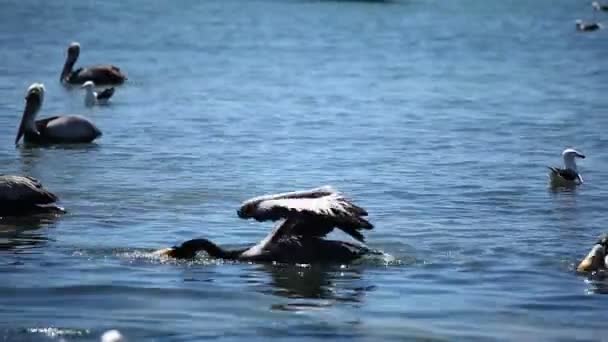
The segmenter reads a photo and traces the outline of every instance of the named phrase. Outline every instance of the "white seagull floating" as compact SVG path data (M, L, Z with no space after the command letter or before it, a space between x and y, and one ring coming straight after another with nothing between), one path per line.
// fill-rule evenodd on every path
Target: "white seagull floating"
M85 97L84 101L86 106L89 107L93 106L96 104L107 104L110 99L114 93L114 87L104 89L102 92L98 93L94 91L95 85L93 81L87 81L80 87L86 89Z
M550 171L549 177L552 186L571 186L583 184L583 179L578 171L575 159L580 158L584 159L585 155L575 149L571 148L566 148L562 153L565 168L549 167Z

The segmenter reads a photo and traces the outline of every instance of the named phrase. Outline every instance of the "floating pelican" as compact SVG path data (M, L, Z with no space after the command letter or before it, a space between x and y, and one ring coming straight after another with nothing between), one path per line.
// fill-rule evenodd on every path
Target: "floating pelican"
M579 31L584 31L586 32L599 30L602 26L601 24L593 22L589 22L589 23L583 21L579 19L580 20L576 20L576 29Z
M43 185L35 178L25 176L5 175L0 175L0 216L19 216L38 213L53 213L64 212L63 208L54 205L58 198L52 193L43 187Z
M98 93L94 91L95 85L93 81L86 81L82 86L85 90L85 99L84 101L86 106L90 107L96 104L107 104L107 103L114 93L115 89L113 87L104 89L102 92Z
M593 272L601 270L605 270L608 263L608 235L602 235L595 244L584 259L580 262L577 268L577 272Z
M61 83L74 84L82 84L87 81L92 81L99 85L115 85L122 84L127 78L118 67L111 65L98 65L87 67L83 67L73 70L74 65L79 57L80 49L80 43L74 42L69 45L67 52L67 56L60 78Z
M237 250L225 250L206 239L197 239L186 241L182 245L157 251L156 254L177 258L193 258L198 251L206 251L211 257L235 260L290 263L349 262L365 255L380 253L363 246L364 237L359 230L372 229L373 225L363 218L368 213L362 208L357 206L331 187L325 186L305 191L293 192L257 197L244 202L237 213L240 218L247 219L252 218L258 221L280 221L270 233L259 243L249 248ZM323 239L335 228L340 229L362 244Z
M34 83L29 87L25 98L26 104L15 142L16 145L23 135L25 143L42 144L67 143L87 143L92 141L102 135L101 131L89 120L80 116L55 116L35 121L35 118L42 105L45 91L44 85L39 83Z
M567 148L562 152L562 156L564 161L565 168L549 167L550 171L549 177L552 186L571 186L583 184L583 178L578 171L576 163L574 158L580 158L584 159L586 157L582 153L572 148Z
M594 0L591 4L594 10L599 11L608 11L608 5L604 4L600 4L599 2L595 1Z

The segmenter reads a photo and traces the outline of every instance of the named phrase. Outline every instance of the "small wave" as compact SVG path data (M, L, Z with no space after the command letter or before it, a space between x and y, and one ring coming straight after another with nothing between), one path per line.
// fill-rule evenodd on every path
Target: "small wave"
M70 336L85 336L90 334L90 330L86 329L57 328L55 327L42 327L38 328L30 328L26 329L27 332L33 334L39 334L47 336L53 338L57 337Z

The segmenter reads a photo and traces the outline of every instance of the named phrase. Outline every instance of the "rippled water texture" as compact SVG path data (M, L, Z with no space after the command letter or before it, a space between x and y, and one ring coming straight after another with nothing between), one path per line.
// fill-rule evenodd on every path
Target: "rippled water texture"
M471 340L606 339L608 282L575 274L574 267L606 226L608 125L608 31L576 33L574 19L608 21L608 13L594 13L585 1L324 1L301 0L145 1L69 1L3 0L0 4L0 160L1 172L33 175L59 195L69 214L42 222L0 223L0 335L5 341L94 340L106 329L117 328L133 340L196 341L207 339L238 340ZM349 266L301 267L223 263L203 257L189 264L152 258L148 251L204 236L226 246L243 246L261 239L272 225L240 220L235 212L241 201L256 195L306 188L331 183L367 209L376 228L366 236L370 245L396 257L396 262L368 261ZM15 147L13 143L27 87L34 82L44 82L48 91L40 117L61 113L85 114L99 125L105 135L93 145L43 148ZM65 90L57 83L68 43L75 40L83 46L78 64L113 63L128 72L129 83L118 89L110 106L85 109L80 89ZM565 146L576 146L588 156L578 164L587 183L574 191L548 191L546 165L561 165L560 153Z

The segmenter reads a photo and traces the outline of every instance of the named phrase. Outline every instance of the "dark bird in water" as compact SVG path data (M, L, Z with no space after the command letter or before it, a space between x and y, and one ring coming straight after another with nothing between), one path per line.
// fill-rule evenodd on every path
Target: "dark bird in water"
M0 175L0 216L21 216L40 213L59 213L64 212L63 208L57 206L53 204L58 200L57 196L49 191L35 178L25 176L5 175Z
M601 24L593 22L588 23L581 20L576 20L575 25L576 23L576 28L578 31L582 31L587 32L599 30L602 26Z
M608 235L602 235L594 245L587 255L579 264L577 268L577 272L594 272L607 269L606 268L608 261Z
M604 4L600 4L599 2L595 1L594 0L591 4L594 10L599 11L608 11L608 5Z
M60 81L65 84L82 84L88 81L92 81L98 85L118 85L124 83L127 77L118 67L111 65L98 65L87 67L83 67L73 70L74 65L79 57L80 49L80 43L74 42L69 45L67 52L67 57L60 77Z
M583 159L586 157L582 153L572 148L567 148L562 152L562 156L564 161L565 168L547 167L551 170L549 175L551 186L573 186L583 184L583 179L578 171L576 163L575 158L579 158Z
M17 135L15 141L16 145L24 135L24 142L31 144L46 144L69 143L87 143L92 141L102 135L101 131L90 121L84 117L75 115L59 116L54 116L36 121L35 118L43 103L45 90L44 85L39 83L34 83L29 87L25 98L26 104Z
M264 262L297 263L303 264L332 262L339 263L350 262L367 254L381 254L363 245L365 239L360 230L370 230L374 226L362 217L368 215L364 209L354 204L331 187L326 186L304 191L293 192L257 197L244 202L237 213L240 218L247 219L253 218L258 221L280 221L270 233L259 243L249 248L237 250L225 250L205 238L186 241L182 245L158 251L155 253L181 259L193 258L198 251L205 251L212 257L225 259ZM335 227L348 234L361 243L352 243L341 241L324 239Z
M102 91L98 93L94 91L95 85L93 81L86 81L82 86L85 90L85 97L84 101L86 106L90 107L96 104L107 104L109 100L112 96L114 94L115 88L111 87L112 88L107 88Z

